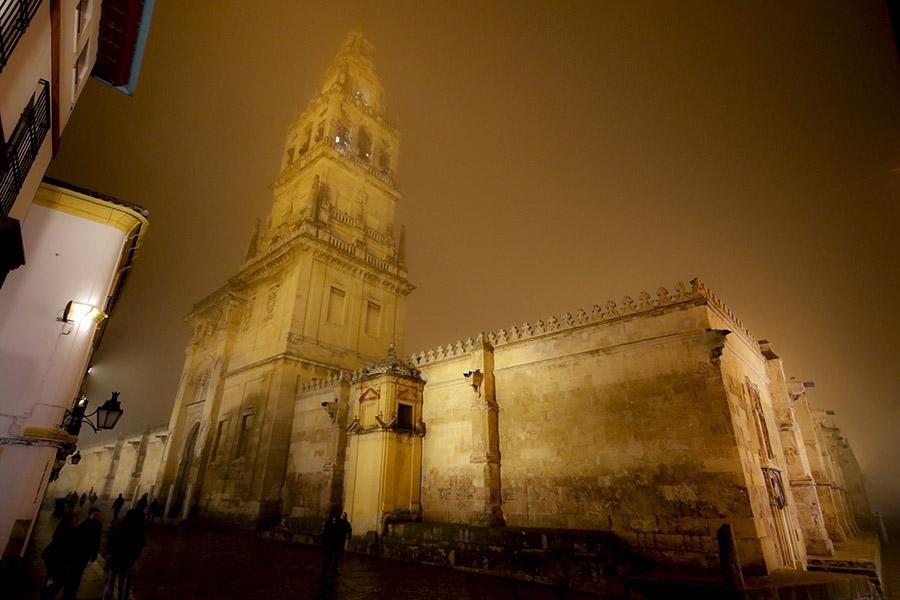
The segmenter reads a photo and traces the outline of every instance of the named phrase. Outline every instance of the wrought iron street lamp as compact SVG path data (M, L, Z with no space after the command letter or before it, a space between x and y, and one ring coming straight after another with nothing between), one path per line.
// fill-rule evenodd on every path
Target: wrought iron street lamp
M71 410L66 412L63 420L62 427L68 433L74 436L78 436L83 423L89 425L94 432L113 429L116 425L124 412L118 399L119 392L113 392L111 397L106 402L91 413L86 413L88 402L86 397L82 397ZM96 423L90 419L95 418Z

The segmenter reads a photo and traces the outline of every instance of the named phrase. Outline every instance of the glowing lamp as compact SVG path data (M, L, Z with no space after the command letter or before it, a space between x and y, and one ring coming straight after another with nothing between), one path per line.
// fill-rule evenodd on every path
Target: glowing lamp
M96 307L89 304L70 300L63 310L62 316L59 320L63 322L79 323L83 319L88 318L98 320L106 317L105 313Z
M112 396L102 405L96 411L97 429L112 429L114 428L124 412L120 405L118 398L120 392L112 392Z

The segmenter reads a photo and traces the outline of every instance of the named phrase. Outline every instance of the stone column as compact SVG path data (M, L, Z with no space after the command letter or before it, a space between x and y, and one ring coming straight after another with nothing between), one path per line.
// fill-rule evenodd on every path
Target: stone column
M803 438L803 446L810 469L811 479L800 484L812 489L806 491L806 497L811 507L814 500L818 505L824 527L831 542L840 542L845 541L846 537L834 518L834 511L831 499L830 481L827 477L823 464L819 440L816 431L818 427L815 422L812 409L810 408L808 399L799 382L792 390L793 407ZM810 495L813 489L815 493L815 499Z
M794 404L805 392L803 386L798 382L784 382L783 370L780 366L777 370L770 368L770 378L773 391L772 397L778 417L780 433L787 465L787 474L799 524L803 534L807 554L830 556L834 554L833 544L828 535L807 453L804 444L804 440Z
M472 388L471 411L472 445L470 463L481 466L483 475L481 481L475 480L476 505L479 509L470 514L470 523L474 525L487 526L503 526L505 522L502 511L501 486L501 463L499 437L499 410L495 394L494 362L493 349L483 336L479 336L478 341L482 347L473 351L473 357L480 368L470 371L467 377Z
M143 470L143 466L147 448L149 436L149 428L146 429L138 440L131 440L127 443L135 447L136 456L135 464L127 484L125 496L132 499L138 490L138 486Z
M106 474L100 496L101 500L109 500L112 496L112 489L122 449L125 439L120 437L111 447L107 446L111 451L111 459L108 472Z

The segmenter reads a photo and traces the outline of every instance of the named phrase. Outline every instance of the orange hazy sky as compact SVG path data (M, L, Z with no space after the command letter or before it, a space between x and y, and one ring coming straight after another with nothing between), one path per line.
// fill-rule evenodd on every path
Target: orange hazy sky
M169 420L189 331L183 319L192 305L237 272L256 218L267 213L289 122L307 105L346 32L362 25L375 46L390 116L402 133L398 178L405 197L398 219L408 227L408 267L416 289L409 302L407 350L421 350L458 339L701 276L759 338L771 339L790 376L817 382L810 398L820 407L834 409L868 476L875 509L900 511L900 102L900 70L886 6L881 1L705 2L450 2L446 1L342 2L157 0L137 94L128 98L92 80L80 100L49 175L145 206L151 211L151 227L95 363L88 394L95 402L120 389L126 411L118 430L124 434Z

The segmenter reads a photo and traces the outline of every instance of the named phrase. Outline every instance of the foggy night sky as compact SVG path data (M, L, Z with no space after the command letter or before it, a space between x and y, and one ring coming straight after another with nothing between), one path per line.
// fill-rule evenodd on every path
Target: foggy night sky
M755 334L771 340L789 376L817 382L809 396L816 407L833 408L866 473L875 509L900 513L900 70L886 7L880 1L730 2L342 2L157 0L137 93L130 99L94 81L88 82L48 175L145 206L151 212L149 232L96 359L88 390L93 403L120 389L126 412L114 435L168 422L190 333L183 319L193 305L238 271L256 218L267 215L289 124L311 101L344 36L362 23L372 43L391 118L401 131L398 177L404 196L398 219L408 227L408 268L416 289L409 301L407 352L423 350L490 330L534 320L701 276Z

